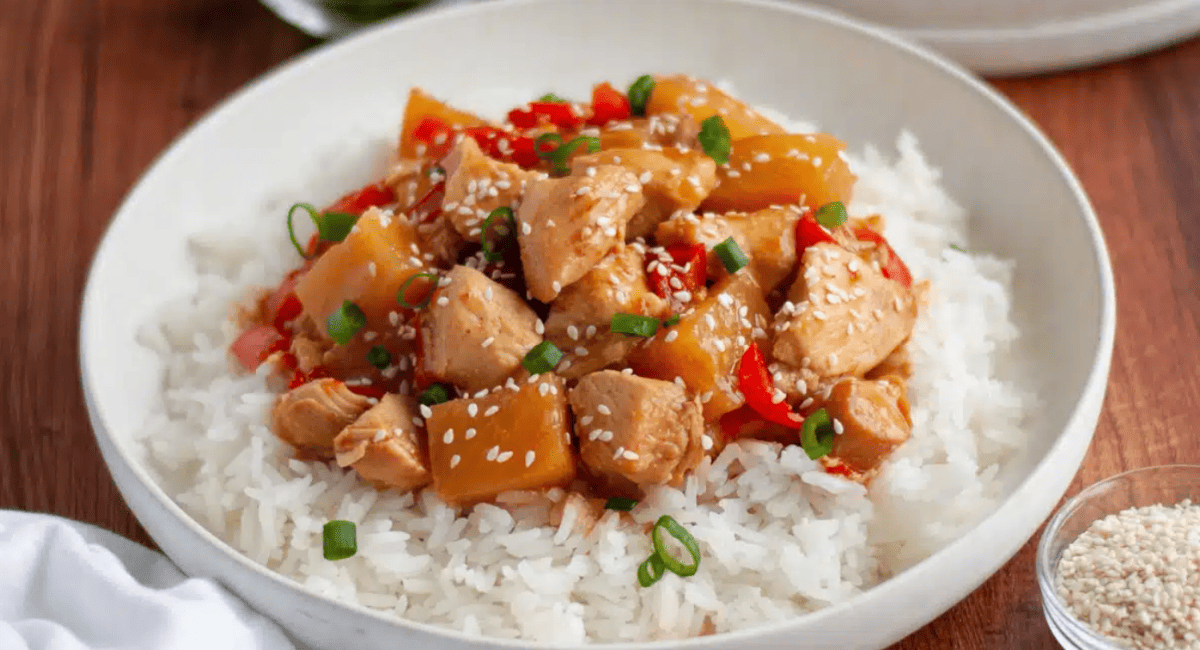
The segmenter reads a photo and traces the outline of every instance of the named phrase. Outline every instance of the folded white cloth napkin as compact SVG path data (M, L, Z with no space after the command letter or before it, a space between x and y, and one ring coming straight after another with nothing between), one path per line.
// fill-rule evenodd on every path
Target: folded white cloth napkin
M294 650L294 646L274 623L249 609L244 603L210 580L188 579L164 556L106 531L52 516L0 510L0 650L211 650L215 649L264 650Z

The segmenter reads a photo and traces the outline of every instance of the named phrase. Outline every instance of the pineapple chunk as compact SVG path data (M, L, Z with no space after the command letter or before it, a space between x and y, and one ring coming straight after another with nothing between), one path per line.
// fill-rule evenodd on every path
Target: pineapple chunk
M832 201L849 202L855 177L840 154L845 148L845 144L829 135L816 133L755 136L733 142L728 165L718 168L718 186L701 205L702 210L716 212L742 211L751 212L769 207L802 203L813 210Z
M721 115L733 140L764 134L782 134L786 131L741 100L733 97L709 83L683 75L657 77L656 83L646 107L647 116L668 113L683 113L691 115L697 123L714 115Z
M399 157L404 158L422 157L425 153L423 144L414 139L413 132L427 116L438 119L450 127L469 127L485 124L482 119L470 113L456 109L440 101L428 93L414 87L410 92L404 115L399 146ZM450 143L446 143L447 149Z
M500 387L483 397L458 399L435 405L426 421L431 468L436 492L448 504L465 505L490 499L503 492L565 486L575 478L576 464L570 434L565 381L552 373L544 373L535 379Z

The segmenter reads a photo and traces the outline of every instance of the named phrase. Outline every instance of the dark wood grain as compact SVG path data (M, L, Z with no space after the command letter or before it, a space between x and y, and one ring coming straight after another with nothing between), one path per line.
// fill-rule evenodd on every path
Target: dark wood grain
M140 172L194 119L237 88L312 44L250 0L11 0L0 5L0 319L0 507L49 512L100 525L141 542L151 543L113 487L90 431L77 378L77 321L87 263L109 217ZM1076 169L1099 213L1117 274L1119 325L1108 396L1093 445L1070 490L1127 468L1171 462L1200 462L1200 437L1193 422L1200 410L1200 232L1200 40L1092 70L1036 78L1000 80L995 85L1040 124ZM1033 568L1033 541L977 592L892 650L1030 648L1057 648L1041 615Z

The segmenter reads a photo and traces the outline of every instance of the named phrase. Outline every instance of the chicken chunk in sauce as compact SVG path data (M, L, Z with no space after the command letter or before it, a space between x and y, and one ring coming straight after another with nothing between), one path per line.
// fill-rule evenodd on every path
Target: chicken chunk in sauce
M698 465L704 455L701 438L704 431L704 420L698 399L676 383L641 377L612 370L604 370L583 377L568 396L577 422L581 461L593 473L623 480L640 487L661 484L679 484L687 473Z
M877 468L892 451L910 437L912 424L904 381L893 376L883 380L843 379L834 384L824 407L831 418L836 422L833 443L831 455L857 472L866 472Z
M331 378L322 378L301 385L280 396L272 412L271 421L273 430L279 438L311 457L326 459L334 457L333 446L334 440L343 429L352 423L371 406L369 399L353 392L342 381Z
M403 492L411 491L428 485L432 480L426 452L422 448L423 432L413 423L418 411L414 399L396 394L387 394L338 434L333 443L336 461L340 467L353 467L360 476L380 488L393 488Z

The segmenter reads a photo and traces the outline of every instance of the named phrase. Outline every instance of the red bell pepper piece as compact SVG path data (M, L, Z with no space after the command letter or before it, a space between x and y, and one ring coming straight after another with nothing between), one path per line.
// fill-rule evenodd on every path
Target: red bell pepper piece
M570 103L564 102L539 102L530 102L529 109L514 109L508 113L509 122L518 128L526 129L535 127L543 123L547 123L563 129L573 129L584 123L584 119L575 114Z
M601 126L611 121L628 119L631 115L631 106L627 97L618 91L610 84L606 82L594 87L592 101L592 116L588 121L588 125Z
M749 406L744 405L721 416L720 425L726 442L734 441L756 430L763 421L761 416Z
M425 154L434 158L441 158L453 146L453 131L450 126L438 118L427 116L414 128L412 135L414 139L426 146Z
M890 246L882 235L870 228L862 225L853 231L856 238L862 241L867 241L873 243L884 250L886 261L881 270L884 276L898 282L907 288L911 287L912 281L911 273L906 265Z
M509 156L513 162L523 168L528 169L538 166L542 159L535 153L535 139L528 137L518 137L511 140L512 151Z
M653 291L661 298L671 299L676 291L687 291L693 293L701 287L705 286L706 278L706 251L703 244L677 244L666 247L666 253L671 258L668 262L660 256L649 258L657 263L652 270L647 263L647 279ZM665 263L669 273L664 274L660 272ZM680 286L673 286L671 278L677 279ZM673 267L682 267L685 271Z
M283 299L273 318L273 325L277 331L284 334L287 330L287 323L298 317L302 311L302 305L294 292L289 292Z
M836 243L832 236L817 222L812 212L810 211L800 218L796 225L796 246L797 254L801 255L810 246L820 243Z
M838 461L833 464L826 466L825 471L830 474L849 477L854 472L849 466L844 463Z
M230 351L247 370L253 371L261 364L270 353L269 351L272 346L283 338L274 327L267 325L259 325L246 330L230 345Z
M381 183L368 185L359 190L347 194L325 210L323 212L336 212L352 214L360 217L368 208L386 205L396 202L397 198L392 188Z
M774 402L774 387L766 366L765 359L756 343L751 343L739 362L737 369L738 388L745 398L747 404L765 420L793 428L800 428L802 420L785 401Z

